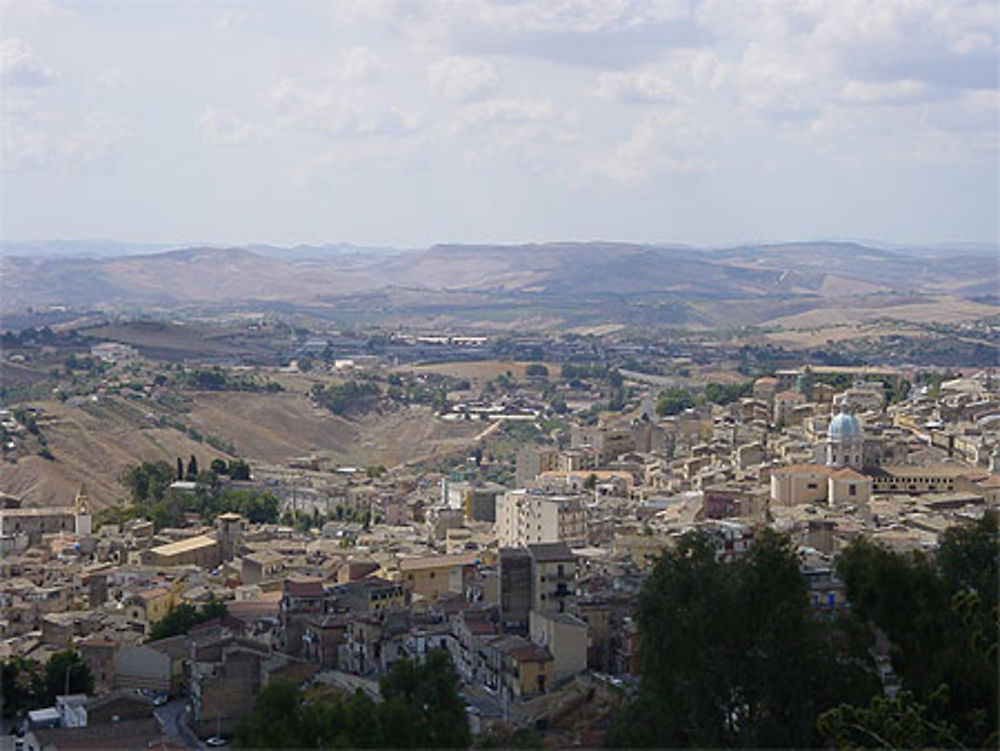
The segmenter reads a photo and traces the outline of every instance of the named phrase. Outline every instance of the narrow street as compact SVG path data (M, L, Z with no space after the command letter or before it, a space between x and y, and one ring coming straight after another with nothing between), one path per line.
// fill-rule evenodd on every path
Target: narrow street
M178 698L156 709L154 713L165 733L169 735L189 749L204 749L205 747L188 727L182 721L186 705L186 699Z

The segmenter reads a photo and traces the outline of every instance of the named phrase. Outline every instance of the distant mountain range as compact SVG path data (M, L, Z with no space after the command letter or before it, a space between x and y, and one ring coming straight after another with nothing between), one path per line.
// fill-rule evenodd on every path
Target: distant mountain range
M417 294L491 294L544 301L581 297L667 296L678 300L718 300L766 297L845 297L893 292L955 295L970 298L996 295L1000 281L1000 258L996 247L958 244L944 248L879 248L848 242L802 242L714 249L605 242L566 242L518 245L438 245L417 251L340 244L286 248L263 245L233 248L201 247L167 250L159 246L61 242L53 243L4 243L0 267L4 311L48 305L93 306L168 306L269 302L302 305L325 304L342 297L399 291Z

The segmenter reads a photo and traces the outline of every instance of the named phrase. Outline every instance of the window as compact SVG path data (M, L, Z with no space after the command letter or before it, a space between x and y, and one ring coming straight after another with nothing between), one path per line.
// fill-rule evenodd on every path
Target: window
M848 490L850 496L856 496L857 494L857 488L855 484L850 484Z
M817 483L808 483L807 485L807 489L812 490L814 490L818 488L818 487Z

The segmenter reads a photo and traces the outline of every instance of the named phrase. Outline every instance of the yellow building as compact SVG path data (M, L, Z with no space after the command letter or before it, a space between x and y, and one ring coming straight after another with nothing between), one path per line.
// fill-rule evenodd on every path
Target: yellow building
M411 594L420 596L429 600L436 600L446 593L462 593L465 570L473 568L479 557L475 554L430 556L403 559L399 564L404 584Z
M153 625L167 616L175 604L174 591L169 587L159 586L137 592L126 607L126 614L130 621L143 625L144 632L148 634L151 630Z
M554 681L554 658L548 648L530 643L509 649L504 655L505 669L504 674L505 688L509 695L517 698L526 697L541 693L551 688Z

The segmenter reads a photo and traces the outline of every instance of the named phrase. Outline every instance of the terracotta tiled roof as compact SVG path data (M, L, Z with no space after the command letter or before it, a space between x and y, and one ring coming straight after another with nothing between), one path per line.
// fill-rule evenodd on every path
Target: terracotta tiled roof
M821 464L794 464L781 467L777 467L772 470L772 474L812 474L826 476L828 477L834 474L834 469Z
M286 593L294 597L321 597L323 594L323 586L321 581L300 581L288 580L285 584L285 589Z
M545 647L533 644L518 646L506 652L510 657L519 662L536 662L549 661L553 659L551 652Z

